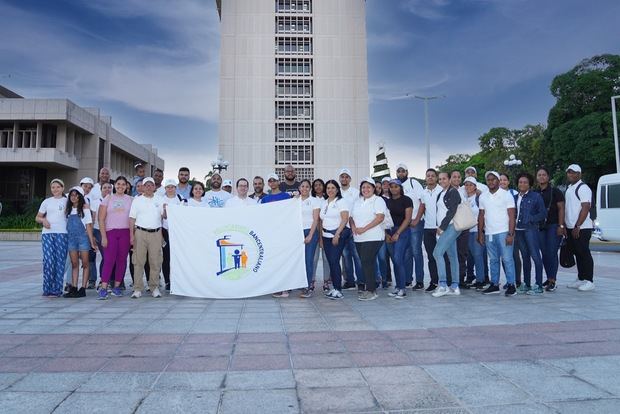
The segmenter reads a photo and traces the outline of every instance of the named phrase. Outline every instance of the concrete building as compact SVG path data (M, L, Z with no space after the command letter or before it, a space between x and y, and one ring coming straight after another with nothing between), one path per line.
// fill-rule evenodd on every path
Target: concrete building
M230 162L229 173L233 178L246 177L275 171L281 174L288 163L296 166L300 178L334 178L341 167L351 168L354 180L369 175L368 96L365 0L216 0L221 22L221 60L219 145L220 153Z
M68 187L77 184L81 178L86 176L97 179L99 169L105 166L110 169L112 178L122 174L132 178L136 161L144 163L148 173L164 166L164 161L157 154L157 150L150 145L139 144L112 127L111 117L102 115L98 108L83 108L66 99L26 99L5 88L0 87L0 198L5 207L11 203L17 210L36 197L45 197L49 192L49 181L56 177L61 178Z

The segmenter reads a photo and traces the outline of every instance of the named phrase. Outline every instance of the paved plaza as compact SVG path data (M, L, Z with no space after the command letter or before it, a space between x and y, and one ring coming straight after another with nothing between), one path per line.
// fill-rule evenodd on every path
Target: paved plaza
M561 271L558 291L538 297L485 296L470 290L457 297L434 298L421 292L409 292L405 301L393 300L383 290L378 301L357 302L355 292L346 292L344 301L329 301L320 294L311 299L263 297L243 300L208 300L169 296L131 300L128 296L98 302L93 289L83 299L41 298L41 254L38 242L0 242L0 410L4 413L96 412L133 413L316 413L339 412L502 413L620 413L620 253L608 252L595 253L595 292L580 292L564 287L575 278L572 272Z

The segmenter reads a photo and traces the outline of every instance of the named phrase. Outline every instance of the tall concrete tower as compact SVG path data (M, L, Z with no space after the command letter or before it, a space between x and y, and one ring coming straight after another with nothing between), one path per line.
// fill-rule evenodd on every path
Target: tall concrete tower
M274 171L281 175L286 164L295 165L300 178L335 178L342 167L350 167L356 181L369 174L368 92L365 0L216 0L221 22L221 55L219 151L231 164L227 175L231 178L262 176Z

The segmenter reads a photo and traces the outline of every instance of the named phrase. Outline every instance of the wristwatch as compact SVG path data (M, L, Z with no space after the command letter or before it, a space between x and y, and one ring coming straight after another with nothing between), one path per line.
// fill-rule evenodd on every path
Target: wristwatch
M563 225L559 225L560 228L563 229L566 227Z

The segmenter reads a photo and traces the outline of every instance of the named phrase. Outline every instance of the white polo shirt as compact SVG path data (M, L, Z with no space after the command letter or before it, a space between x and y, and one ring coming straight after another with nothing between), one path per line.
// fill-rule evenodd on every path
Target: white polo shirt
M479 209L485 211L485 233L487 236L496 234L507 233L509 230L509 223L508 208L515 209L515 201L513 197L508 191L499 188L495 193L487 192L480 195L479 200Z
M38 211L39 213L43 213L50 225L49 229L42 227L42 234L55 233L67 233L66 227L67 221L65 214L65 209L67 202L67 197L62 197L58 198L50 197L43 201Z
M573 229L577 222L581 209L582 203L592 203L592 192L588 185L580 180L574 184L569 185L565 193L565 224L568 229ZM580 227L581 229L593 229L593 224L589 214ZM577 198L576 191L577 187L583 182L578 192L579 198Z
M332 231L337 230L341 222L341 212L345 211L349 213L349 207L347 201L343 199L339 199L331 202L325 201L320 211L320 217L322 221L322 225L323 229ZM327 232L323 232L323 237L330 238L334 238L333 234Z
M129 217L135 219L135 225L142 228L149 229L156 229L162 227L163 199L155 195L148 197L142 195L135 197L130 208Z
M410 198L413 202L412 221L417 216L420 206L420 204L424 203L423 199L424 195L424 189L420 183L416 180L412 178L409 178L402 184L403 188L404 194Z
M373 195L366 200L362 197L358 198L354 204L351 212L351 216L355 223L356 227L364 227L373 221L378 214L386 215L387 207L383 198ZM381 225L377 225L360 235L354 234L354 242L381 241L385 239L385 233Z
M302 200L300 195L299 200L301 204L303 230L311 229L314 219L313 215L315 211L320 210L322 206L321 200L315 197L310 196L304 200Z
M226 208L233 207L238 207L255 206L258 204L256 200L249 197L241 198L238 196L233 196L233 197L229 199L225 202L225 206Z
M425 222L424 229L437 229L438 226L437 221L437 198L440 192L443 190L441 186L436 185L434 189L432 190L425 188L423 192L422 202L425 204L425 214L424 218Z

